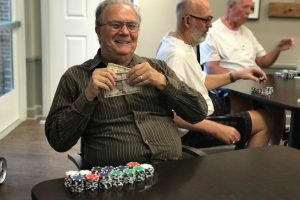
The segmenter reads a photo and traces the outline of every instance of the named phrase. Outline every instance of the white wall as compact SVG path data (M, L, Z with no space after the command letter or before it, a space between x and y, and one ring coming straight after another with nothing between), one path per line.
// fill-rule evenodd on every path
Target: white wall
M297 60L300 58L300 18L269 18L268 15L269 2L294 2L297 0L261 0L260 11L260 16L259 20L249 20L246 24L254 33L258 39L267 51L275 47L275 45L281 37L288 36L293 36L296 40L296 46L291 50L283 52L273 67L288 68L295 68ZM137 3L139 5L142 18L141 28L139 36L138 48L136 52L141 56L154 57L158 46L163 36L169 31L173 31L175 28L175 22L176 20L175 11L178 0L138 0ZM209 0L211 5L214 20L225 13L227 0Z
M166 33L175 29L176 16L175 11L178 0L138 0L137 4L140 8L140 11L142 19L140 31L139 35L139 39L138 46L136 52L138 55L148 57L155 57L156 51L160 42L162 38Z

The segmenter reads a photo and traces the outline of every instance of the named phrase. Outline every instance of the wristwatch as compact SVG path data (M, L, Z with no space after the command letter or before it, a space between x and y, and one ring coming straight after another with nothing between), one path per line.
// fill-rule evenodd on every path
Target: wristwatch
M0 183L1 185L4 181L6 176L7 168L7 163L5 158L1 157L0 158Z

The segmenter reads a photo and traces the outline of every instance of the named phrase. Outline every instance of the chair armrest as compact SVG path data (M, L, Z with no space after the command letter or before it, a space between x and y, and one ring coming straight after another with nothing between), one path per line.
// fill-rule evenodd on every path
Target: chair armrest
M207 155L206 153L201 150L190 146L182 145L182 151L194 157L199 157Z
M72 154L68 154L68 158L72 161L79 170L82 169L83 165L82 155L80 153L78 154L74 153Z

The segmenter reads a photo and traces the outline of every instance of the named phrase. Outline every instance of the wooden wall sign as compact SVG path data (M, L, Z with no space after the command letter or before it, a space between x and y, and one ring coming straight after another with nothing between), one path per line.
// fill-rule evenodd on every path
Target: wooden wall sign
M269 3L269 17L277 17L294 18L300 18L300 3L278 3L272 2L274 3Z

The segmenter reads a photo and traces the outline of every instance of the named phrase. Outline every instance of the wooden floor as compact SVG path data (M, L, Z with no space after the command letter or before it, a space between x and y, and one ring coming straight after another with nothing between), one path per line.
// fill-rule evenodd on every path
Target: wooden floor
M67 158L67 154L72 152L74 153L79 151L79 145L77 145L67 152L61 153L54 151L47 142L44 132L44 127L39 120L26 120L8 135L0 141L0 157L4 157L7 161L8 167L6 180L0 186L0 200L27 200L31 199L31 188L38 183L50 179L63 177L65 172L69 170L76 170L75 165Z

